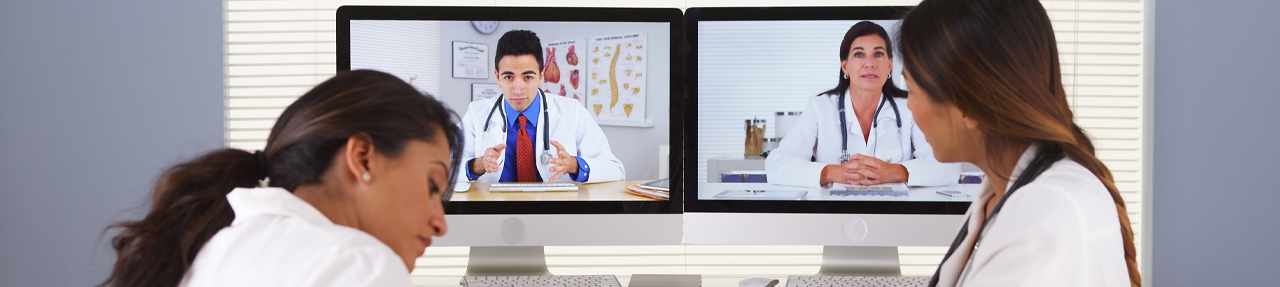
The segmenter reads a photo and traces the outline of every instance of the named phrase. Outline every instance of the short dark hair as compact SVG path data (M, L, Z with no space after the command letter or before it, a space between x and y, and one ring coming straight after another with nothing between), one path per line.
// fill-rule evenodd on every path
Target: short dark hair
M498 40L494 64L496 71L499 61L505 56L513 56L530 55L534 56L538 64L539 72L543 69L544 61L542 47L539 39L535 33L527 30L512 30L507 32Z

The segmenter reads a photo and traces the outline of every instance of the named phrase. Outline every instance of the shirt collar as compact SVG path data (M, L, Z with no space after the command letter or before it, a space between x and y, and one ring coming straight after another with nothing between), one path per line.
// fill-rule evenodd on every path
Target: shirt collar
M984 180L981 185L981 193L980 200L984 202L991 196L996 195L992 192L1004 194L1015 183L1021 174L1030 164L1036 156L1040 148L1039 144L1033 143L1028 145L1019 158L1005 186L998 190L994 190L995 187L990 186L989 182Z
M274 215L300 218L312 224L319 225L329 225L334 224L318 210L314 207L283 188L273 187L257 188L236 188L226 196L231 207L236 215L231 226L236 225L243 220L258 215Z
M536 91L535 97L532 103L523 113L515 111L513 107L504 98L504 109L507 115L507 126L514 127L518 122L518 115L524 115L528 120L530 125L536 127L539 119L541 105L540 98L542 93Z

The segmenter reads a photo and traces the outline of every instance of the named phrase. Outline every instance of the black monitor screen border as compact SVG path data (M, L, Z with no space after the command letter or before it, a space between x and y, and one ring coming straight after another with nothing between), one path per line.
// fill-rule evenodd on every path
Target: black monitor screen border
M670 169L673 182L682 182L684 164L681 160L684 140L680 127L687 126L684 122L683 95L684 72L683 16L680 10L675 8L589 8L567 7L456 7L434 6L342 6L337 9L336 23L337 33L336 38L337 72L350 71L350 20L417 20L440 21L545 21L568 22L636 22L669 23L671 41L670 62ZM672 184L669 201L450 201L445 206L446 214L678 214L683 213L684 187L679 184Z
M697 135L697 87L698 23L702 21L785 21L808 20L900 20L913 6L862 6L858 7L736 7L690 8L685 11L685 60L685 107L687 120L684 129L688 135ZM713 212L722 213L824 213L847 214L965 214L971 202L846 201L776 201L754 200L698 200L698 144L696 136L687 136L684 150L687 161L684 170L686 179L694 179L695 182L685 182L685 213Z

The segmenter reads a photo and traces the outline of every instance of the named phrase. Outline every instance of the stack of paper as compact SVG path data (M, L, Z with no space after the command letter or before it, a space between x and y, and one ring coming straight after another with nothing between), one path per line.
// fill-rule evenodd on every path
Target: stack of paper
M669 192L665 190L652 189L641 187L641 184L636 184L627 187L629 193L650 198L660 200L669 200Z

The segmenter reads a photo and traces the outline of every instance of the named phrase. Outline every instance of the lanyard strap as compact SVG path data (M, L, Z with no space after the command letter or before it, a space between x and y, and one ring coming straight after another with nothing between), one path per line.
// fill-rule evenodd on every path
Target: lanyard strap
M996 205L991 214L988 215L984 221L984 228L979 231L978 235L975 239L975 246L993 217L999 213L1006 201L1014 192L1032 181L1044 172L1054 163L1065 157L1060 148L1045 146L1039 151L1034 159ZM967 218L966 220L934 274L930 280L929 287L936 287L939 279L941 268L959 247L963 240L967 237L969 221ZM965 261L974 255L971 251ZM964 268L968 268L967 263Z

